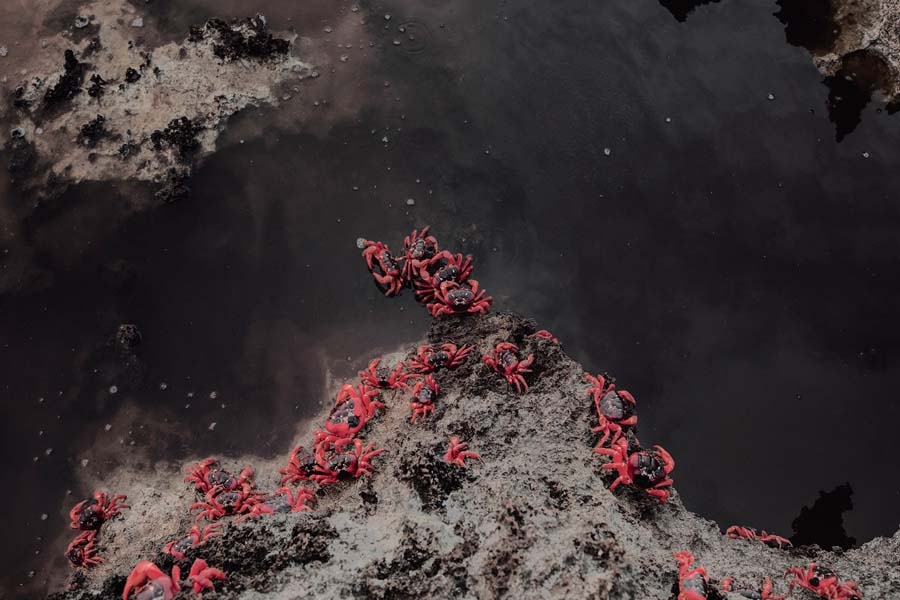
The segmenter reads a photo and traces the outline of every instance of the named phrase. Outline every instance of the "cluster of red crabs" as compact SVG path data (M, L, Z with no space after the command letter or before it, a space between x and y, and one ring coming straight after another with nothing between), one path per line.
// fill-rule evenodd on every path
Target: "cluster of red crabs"
M220 467L217 459L209 458L189 467L184 481L192 483L199 498L189 508L211 523L204 528L193 526L186 535L164 545L163 551L186 565L189 553L220 533L218 519L235 516L237 522L274 513L311 511L319 489L373 473L373 460L384 451L364 442L361 433L380 410L385 410L384 394L402 392L407 395L411 423L430 417L441 392L433 373L457 368L467 360L474 347L447 342L438 346L420 345L413 356L389 369L374 358L360 374L358 383L342 385L322 427L316 431L309 452L302 445L294 448L282 470L281 487L269 495L256 487L254 470L248 466L236 475ZM395 257L384 243L362 240L363 256L376 283L387 296L397 295L403 287L411 286L433 316L488 313L491 301L472 278L472 258L439 249L437 240L426 227L405 237L403 255ZM600 468L617 472L610 491L625 483L665 503L669 498L675 461L661 445L643 449L635 434L637 419L635 397L608 376L585 374L598 423L591 431L600 435L593 452L610 459ZM96 554L96 537L103 523L121 513L126 497L96 492L92 498L78 503L70 512L71 527L83 531L67 548L66 556L74 567L91 568L103 560ZM140 561L126 580L122 600L171 600L181 588L181 568L176 564L168 575L151 561ZM840 580L836 574L813 563L807 568L790 568L786 574L795 576L789 587L800 586L827 600L862 600L857 583ZM513 342L500 342L481 361L504 378L510 389L521 395L529 390L525 375L531 373L535 355L522 356ZM708 600L714 590L704 568L693 566L694 557L687 551L674 554L678 564L678 600ZM191 566L187 580L197 594L213 588L214 581L226 579L226 574L198 557ZM728 576L719 582L719 590L735 592L751 600L783 600L785 596L774 596L772 581L766 577L761 587L743 587ZM754 540L781 548L791 545L786 538L734 525L725 532L728 537ZM443 461L466 469L466 460L481 458L457 437L451 435ZM544 329L532 335L556 344L560 341Z

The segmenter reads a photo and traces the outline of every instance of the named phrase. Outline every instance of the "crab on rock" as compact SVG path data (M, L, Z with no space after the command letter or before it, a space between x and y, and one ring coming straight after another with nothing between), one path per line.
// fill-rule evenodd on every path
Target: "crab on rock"
M319 445L317 451L318 465L315 474L310 478L321 486L327 485L373 473L374 468L370 461L376 456L382 453L383 449L375 450L372 444L363 449L362 441L357 438L353 440L354 444L354 452L350 453L334 452L331 456L326 458L326 445Z
M635 413L636 402L631 393L625 390L617 390L612 379L599 374L595 377L585 372L585 377L593 386L586 391L592 395L598 419L598 425L591 430L595 433L602 432L602 435L595 447L595 452L604 447L612 433L611 445L616 443L622 435L624 427L629 427L637 424L638 419Z
M220 536L219 527L220 523L214 523L207 526L202 530L197 526L192 526L187 535L179 539L168 542L163 548L163 552L167 553L179 560L186 560L185 552L192 548L200 546L204 544L213 537Z
M438 252L438 240L433 236L428 234L430 227L426 226L421 231L413 230L411 235L404 237L403 276L408 282L418 278L424 280L429 279L428 269L432 264Z
M412 393L413 397L410 403L410 407L412 411L411 422L415 422L420 417L425 418L430 413L434 411L434 401L440 392L440 388L432 376L428 375L414 386Z
M286 487L282 487L275 492L274 499L269 502L275 513L290 513L314 510L307 504L315 501L316 496L314 491L307 487L301 487L297 488L296 493L292 488Z
M521 394L529 388L522 374L531 372L531 366L534 361L534 355L530 354L526 359L520 360L518 356L518 346L509 342L502 342L497 344L492 352L483 356L483 362L497 372L504 376L508 384L516 388L517 393Z
M780 536L768 533L764 530L758 533L755 529L739 526L731 526L726 531L726 536L732 539L745 539L759 541L769 546L781 548L793 546L790 540Z
M703 567L693 568L694 557L690 552L684 551L673 554L679 566L678 575L678 591L677 600L707 600L710 590L707 573Z
M377 408L384 408L384 404L376 399L377 391L361 383L357 389L351 385L345 384L338 393L334 406L325 423L325 431L316 431L314 445L317 450L321 446L333 446L338 451L352 440L355 435L359 432L374 415Z
M75 538L68 546L66 550L65 555L73 568L90 568L101 563L103 559L97 555L96 542L96 531L84 531Z
M443 264L435 270L433 275L415 281L417 299L427 304L434 301L444 282L450 282L462 284L468 281L473 270L472 259L469 255L464 258L462 254L454 254L444 251L435 257L435 262L443 259Z
M422 374L430 373L443 368L451 369L460 365L470 353L474 346L465 346L459 347L451 343L444 343L436 351L432 345L423 345L418 347L416 355L405 364L408 368Z
M542 329L536 332L528 337L544 339L551 342L557 344L561 343L559 341L550 331Z
M448 449L443 458L447 462L462 467L466 467L465 460L470 459L481 459L480 455L472 451L468 451L468 443L462 442L457 436L450 437Z
M254 471L249 465L244 467L238 476L226 470L219 467L218 459L208 458L186 469L188 474L183 480L187 482L194 482L196 491L202 494L206 494L212 490L221 491L230 491L241 487L246 483L250 482L254 476Z
M97 532L106 521L119 514L121 510L130 506L120 503L128 499L124 494L111 497L105 492L95 491L92 498L84 500L78 503L70 510L69 515L71 521L70 527L77 530Z
M765 577L762 587L758 589L743 587L734 588L734 579L730 577L726 577L720 581L720 586L723 591L729 592L733 592L750 600L785 600L786 596L775 596L773 583L769 577Z
M847 581L841 582L837 574L826 568L819 566L815 563L811 563L806 570L800 567L789 568L786 575L794 575L794 579L789 583L789 592L796 586L804 588L828 600L862 600L862 595L858 585L855 581Z
M486 296L485 290L480 290L478 280L471 279L465 283L460 284L453 281L443 281L435 294L434 300L425 306L434 318L447 314L485 314L489 312L492 300L492 296Z
M608 489L613 490L621 483L632 485L644 490L650 495L658 499L660 503L664 503L670 495L668 489L674 482L668 475L674 470L675 462L671 455L660 446L655 446L651 449L642 449L633 453L629 454L628 443L625 438L621 438L610 448L602 448L595 451L599 454L611 456L611 462L604 464L602 468L617 471L618 476Z
M156 565L150 561L145 560L139 562L128 577L122 595L122 600L129 600L134 590L134 600L172 600L180 590L181 569L176 565L172 568L171 575L167 575ZM213 580L223 580L227 577L221 570L209 567L204 559L196 559L189 572L188 580L192 585L194 592L199 594L208 589L213 589Z
M388 246L379 241L363 240L364 249L362 255L365 259L369 270L374 279L386 296L398 295L404 286L405 282L399 262L392 254Z
M287 467L278 471L285 476L280 480L282 486L308 480L315 470L316 464L316 458L314 453L304 452L304 446L297 446L292 451L290 455Z
M197 516L198 520L205 518L211 521L227 516L234 516L239 515L238 522L250 518L273 513L272 509L264 503L261 493L254 489L249 483L245 483L241 488L232 490L221 490L213 489L207 492L204 500L191 505L189 510L201 509Z
M404 372L404 363L399 363L392 371L386 367L380 367L380 359L377 358L372 360L364 371L360 371L359 374L362 383L373 388L395 390L402 387L407 387L406 381L415 378L415 374Z

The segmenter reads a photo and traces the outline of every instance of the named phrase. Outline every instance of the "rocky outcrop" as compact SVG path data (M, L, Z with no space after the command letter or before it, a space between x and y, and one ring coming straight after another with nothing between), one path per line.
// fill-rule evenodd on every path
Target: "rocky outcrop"
M250 106L273 105L299 91L296 84L315 73L312 67L291 54L294 37L271 34L264 16L231 20L215 19L193 28L185 41L150 48L141 42L149 32L126 0L94 0L81 6L77 17L60 34L44 40L44 51L21 71L20 80L4 80L10 100L2 120L10 123L16 135L0 141L10 152L9 170L17 181L42 193L52 192L68 184L84 181L155 181L163 199L172 200L187 191L186 180L196 162L212 152L228 117ZM45 62L55 55L55 63Z
M609 492L611 476L600 468L603 460L593 453L592 405L585 393L584 369L552 341L529 336L538 329L534 322L508 313L434 321L427 340L432 343L474 344L476 349L462 367L436 375L442 391L434 415L411 425L407 394L385 394L387 409L366 426L363 437L386 451L376 458L373 476L320 489L314 512L270 516L239 524L227 521L222 534L194 553L228 572L228 580L218 585L217 598L599 598L669 600L677 577L672 553L689 549L715 582L729 575L751 586L771 575L780 593L786 593L785 569L815 561L860 584L867 600L893 598L900 587L900 534L871 541L859 549L831 552L812 547L784 550L724 537L718 525L686 510L676 492L664 505L628 486ZM119 597L127 574L139 559L153 559L168 571L173 559L160 553L163 544L186 531L192 520L187 510L195 495L181 480L180 465L157 463L113 473L103 485L129 495L130 512L105 525L100 550L107 560L86 579L72 578L72 588L53 597L57 600ZM517 396L504 380L477 359L500 341L513 341L537 357L528 392ZM446 464L441 457L451 434L461 438L483 457L465 469ZM279 461L255 462L261 489L277 488ZM388 366L404 358L403 353L383 358ZM227 467L238 469L245 459L225 461ZM301 441L311 439L311 431L303 431Z

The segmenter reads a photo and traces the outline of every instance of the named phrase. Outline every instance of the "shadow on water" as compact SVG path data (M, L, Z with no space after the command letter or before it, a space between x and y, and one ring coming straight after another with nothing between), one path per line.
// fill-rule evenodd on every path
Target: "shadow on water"
M699 6L721 2L721 0L659 0L660 5L667 9L678 22L685 22L689 14L691 13Z
M823 548L830 549L834 547L848 549L856 545L856 539L848 536L844 526L843 514L853 509L852 497L853 491L849 483L844 483L827 492L820 491L818 497L811 508L804 505L798 517L791 523L794 534L790 539L795 546L816 544Z
M361 235L396 245L411 228L431 224L444 245L475 255L479 279L502 309L531 314L591 371L611 371L639 399L641 440L666 446L677 458L676 487L690 509L728 525L744 524L784 534L800 506L827 482L853 479L855 511L845 514L847 530L861 540L896 530L898 482L883 478L897 452L898 322L900 210L888 192L900 186L896 163L900 126L871 116L842 145L833 143L828 119L808 112L821 98L820 76L807 57L784 45L780 24L748 3L731 2L714 24L697 18L689 35L654 3L492 2L449 6L399 0L372 6L368 32L380 43L377 66L358 74L362 89L389 91L314 133L301 126L265 127L268 114L250 110L234 120L235 130L252 124L259 135L224 147L197 171L189 197L179 204L124 215L118 186L80 186L20 227L19 248L32 254L45 283L0 298L0 380L4 396L14 399L0 438L14 495L4 513L10 537L23 542L0 550L11 585L42 564L18 561L65 527L66 490L108 468L107 457L80 467L88 449L107 448L125 462L132 451L176 459L209 453L275 455L287 451L297 424L319 405L328 376L349 378L372 354L418 340L428 323L410 295L386 302L372 285L354 242ZM117 350L112 340L122 323L136 323L143 335L134 358ZM402 41L394 25L413 22L428 35L426 48ZM152 3L160 20L172 11L209 10L205 3ZM856 444L840 445L849 424L866 435ZM332 101L349 90L316 88L316 97ZM273 0L242 8L246 12L276 8Z

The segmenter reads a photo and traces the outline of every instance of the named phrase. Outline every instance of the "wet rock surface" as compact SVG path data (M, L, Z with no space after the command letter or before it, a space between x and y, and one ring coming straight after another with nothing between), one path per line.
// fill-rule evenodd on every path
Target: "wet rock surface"
M35 157L23 156L24 145L5 136L0 139L0 145L11 145L17 182L41 194L54 195L68 184L86 181L131 180L156 182L164 200L176 199L186 191L185 181L198 161L215 150L216 142L228 118L247 107L279 104L283 87L291 81L290 90L313 69L291 53L296 35L271 33L263 16L229 21L215 19L193 29L185 41L150 48L143 41L150 27L133 28L134 10L125 0L96 0L81 5L77 18L65 20L61 32L41 41L45 51L13 77L3 79L5 101L0 109L0 121L23 130Z
M216 598L402 598L425 597L484 598L632 598L669 600L676 577L674 551L691 550L715 583L729 575L750 586L772 576L778 592L786 594L785 569L815 561L860 584L867 599L892 598L900 587L900 575L894 565L900 552L900 534L874 540L857 549L830 553L811 546L786 551L723 536L717 525L686 510L677 493L663 506L642 492L625 487L609 492L610 476L600 468L602 460L593 454L592 405L585 392L584 369L551 341L530 337L538 325L512 314L435 321L428 335L429 343L474 343L477 348L460 368L435 374L441 388L435 414L412 425L406 392L385 393L386 410L369 423L362 437L386 451L375 459L373 476L319 490L315 512L271 516L239 524L227 521L222 535L190 553L228 572L228 580L217 586ZM71 589L52 596L57 600L119 596L127 573L139 559L153 559L167 571L173 563L159 551L164 543L184 533L193 521L187 509L197 496L182 480L181 465L158 463L134 466L111 473L102 486L127 494L132 509L106 525L100 550L106 561L88 576L70 577ZM538 369L527 378L531 389L520 397L478 359L500 341L516 341L525 353L535 353ZM260 489L274 490L284 456L268 461L244 457L222 461L229 470L253 461ZM483 457L463 469L442 463L441 454L451 434L460 437ZM385 364L394 364L402 355L385 356ZM678 472L691 466L678 463L674 472L677 487ZM310 439L311 429L300 432L300 442Z

